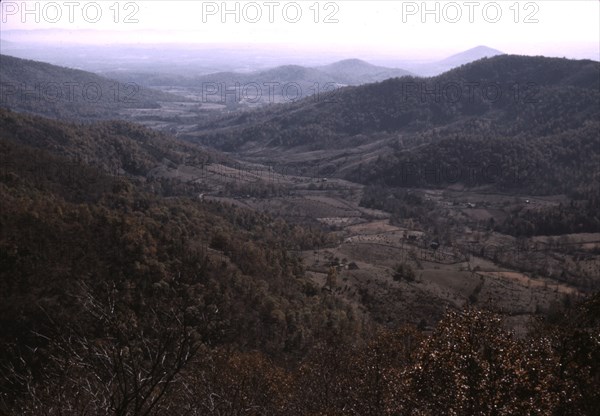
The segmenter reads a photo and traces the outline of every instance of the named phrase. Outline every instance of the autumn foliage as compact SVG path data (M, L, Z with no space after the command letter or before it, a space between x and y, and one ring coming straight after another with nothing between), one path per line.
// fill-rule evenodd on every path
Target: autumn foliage
M222 204L196 200L193 186L154 179L141 180L133 174L114 176L101 166L36 143L23 143L18 132L34 120L3 112L16 132L0 140L0 153L3 163L0 179L0 412L9 415L257 415L594 415L600 407L600 296L593 296L552 322L532 323L529 336L518 338L505 328L499 315L479 309L450 310L430 333L408 326L380 328L330 291L316 291L294 251L328 243L327 235L260 214ZM130 136L146 142L144 130L127 134L127 125L107 126L100 152ZM139 160L130 160L124 166L148 166L151 151L161 152L161 138L152 136L157 145L140 147ZM86 144L88 127L65 132L57 122L53 137L79 138ZM69 182L65 181L64 166L69 166ZM114 139L114 129L125 129ZM334 270L328 282L335 286Z

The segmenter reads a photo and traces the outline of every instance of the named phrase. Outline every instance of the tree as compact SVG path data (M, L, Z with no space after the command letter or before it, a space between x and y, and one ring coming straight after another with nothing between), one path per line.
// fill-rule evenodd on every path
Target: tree
M335 289L337 286L337 281L338 275L337 268L333 266L331 267L330 267L327 275L326 282L325 286L329 288L331 290Z
M197 351L199 343L191 328L184 324L182 315L175 309L162 306L162 312L149 305L143 316L122 315L117 306L118 299L112 295L105 303L100 301L85 288L84 295L85 313L96 321L101 335L94 339L74 327L68 334L52 340L47 348L49 357L42 380L36 380L32 377L15 375L25 384L28 394L23 398L19 414L37 416L40 410L49 415L61 415L65 414L80 415L87 414L125 416L147 416L163 414L173 405L167 396L180 381L178 377Z

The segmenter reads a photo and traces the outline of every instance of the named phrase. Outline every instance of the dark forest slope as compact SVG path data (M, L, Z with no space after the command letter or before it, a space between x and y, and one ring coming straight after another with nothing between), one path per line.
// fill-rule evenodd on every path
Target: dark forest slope
M493 177L484 179L499 189L510 189L544 193L561 192L597 178L598 146L598 121L600 117L600 64L592 61L502 55L465 65L436 77L426 79L406 77L387 80L379 83L339 90L328 96L323 96L284 106L222 118L202 126L198 133L187 137L229 151L252 153L256 149L275 152L279 149L317 150L338 150L383 139L395 152L383 155L376 161L352 168L353 172L343 174L352 179L368 183L403 184L391 173L402 171L402 164L413 163L423 170L431 168L424 159L434 157L432 162L444 169L449 166L465 167L475 162L480 170L494 171ZM521 176L531 176L532 168L549 175L524 183L515 183L516 169ZM419 176L406 185L446 185Z
M61 119L92 120L118 118L119 111L126 108L159 108L159 101L185 101L185 99L169 94L143 87L133 83L121 83L89 72L67 68L30 60L21 59L6 55L0 55L0 107Z

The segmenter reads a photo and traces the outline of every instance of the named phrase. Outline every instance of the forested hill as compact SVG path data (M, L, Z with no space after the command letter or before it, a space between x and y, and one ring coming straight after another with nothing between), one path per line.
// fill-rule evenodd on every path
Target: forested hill
M92 120L118 118L120 110L127 108L159 108L159 101L186 101L180 97L143 87L133 83L121 83L92 73L14 57L7 55L0 55L0 107L61 119Z
M172 167L180 164L199 165L211 162L228 160L216 152L210 152L200 149L194 145L132 123L121 121L101 121L91 124L77 124L48 119L36 116L18 113L0 108L0 138L33 147L48 150L56 154L94 166L112 174L119 174L135 176L147 176L151 170L160 165Z
M586 198L597 191L600 180L600 121L586 121L582 127L540 137L498 137L476 128L468 133L457 133L453 136L410 150L398 149L391 153L380 157L377 161L360 165L348 177L364 183L397 186L409 186L443 187L459 183L470 187L483 186L492 190L543 195L566 194L575 199Z
M228 151L245 152L277 152L285 149L338 151L380 139L394 152L382 152L375 162L373 158L359 166L355 161L350 167L338 162L337 171L343 176L365 183L381 182L394 185L448 185L442 180L431 181L423 175L408 182L397 179L402 166L411 163L419 165L423 170L431 170L431 162L438 169L453 166L463 167L476 162L478 169L494 169L493 177L476 177L473 186L484 182L496 188L542 193L561 192L597 178L598 148L598 121L600 117L600 64L594 61L504 55L477 61L432 78L401 77L359 87L344 88L318 100L309 99L286 106L222 118L202 127L198 134L187 137ZM514 181L515 169L533 181ZM535 167L535 177L530 174Z
M64 410L71 401L85 376L109 397L112 391L110 379L119 373L103 366L102 353L115 358L126 348L131 351L121 369L126 372L134 364L145 377L141 382L128 372L121 402L129 410L128 396L141 400L146 410L160 390L153 383L169 374L177 374L200 345L212 348L225 345L246 350L258 350L275 354L298 354L325 334L353 337L360 325L349 306L322 294L305 276L300 261L288 251L325 243L325 236L257 213L209 202L186 196L164 198L170 184L159 179L138 180L130 175L111 173L114 156L105 152L120 143L141 143L137 149L113 149L121 154L134 152L141 162L163 156L153 133L141 130L122 131L129 125L118 123L91 137L90 128L11 113L2 113L0 136L0 229L0 322L1 414L40 414L17 411L4 413L11 400L22 396L26 408L41 399L43 408L52 409L52 402ZM87 163L87 147L97 140L97 159L106 158L106 163ZM34 396L26 397L31 375L37 381ZM93 414L101 414L99 404L90 397ZM67 357L70 369L60 366L61 357ZM62 391L46 394L54 385ZM64 384L64 377L79 381Z
M202 126L197 137L202 140L228 150L238 150L249 142L257 142L263 145L292 147L299 146L311 146L317 148L342 147L349 136L376 134L412 134L450 125L459 126L479 119L489 124L488 131L504 135L541 135L580 126L583 121L597 119L599 114L600 80L600 63L587 60L578 61L554 58L503 55L477 61L432 78L401 77L363 86L346 88L324 96L309 98L293 104L225 117Z
M393 144L394 153L384 155L374 163L365 164L351 174L352 178L368 183L379 183L397 186L444 186L459 182L473 186L488 186L496 190L540 194L566 193L576 198L595 192L600 179L600 66L597 62L533 57L498 57L462 67L437 77L439 85L490 85L489 91L499 91L503 96L496 101L476 100L447 107L448 111L438 113L441 119L446 117L448 122L412 134L413 148L399 141ZM435 117L430 117L428 122L435 125ZM407 175L407 170L412 170L412 176Z

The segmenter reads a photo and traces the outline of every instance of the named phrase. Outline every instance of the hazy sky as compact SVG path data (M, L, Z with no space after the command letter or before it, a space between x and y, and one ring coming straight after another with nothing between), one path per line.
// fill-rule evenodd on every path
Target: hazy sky
M2 1L1 5L1 34L4 39L20 40L11 30L59 29L76 30L87 29L93 32L62 34L60 39L48 38L50 42L71 41L108 43L115 42L157 42L244 43L279 43L286 47L318 50L329 49L382 56L402 54L418 58L437 58L479 45L485 45L510 53L600 59L600 2L596 0L567 0L522 1L512 0L482 1L370 1L353 0L331 1L302 0L296 1L142 1L26 1Z

